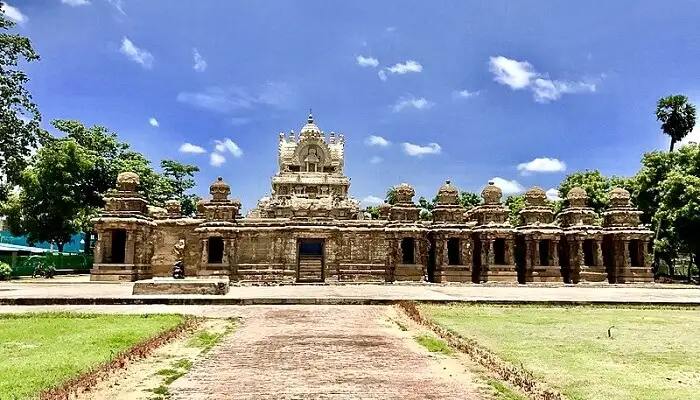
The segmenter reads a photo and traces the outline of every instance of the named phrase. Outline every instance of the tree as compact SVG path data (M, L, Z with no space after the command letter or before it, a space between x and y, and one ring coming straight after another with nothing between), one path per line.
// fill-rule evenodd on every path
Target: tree
M481 204L481 198L478 194L471 192L465 191L461 191L459 199L459 204L467 209L472 208Z
M396 202L396 195L394 187L390 187L386 192L386 200L384 201L390 205L394 205Z
M694 105L690 103L687 97L682 95L671 95L658 100L656 112L657 120L662 123L661 127L664 134L670 136L670 147L669 151L672 152L676 143L681 141L684 138L693 130L696 120L696 110Z
M609 192L614 188L619 186L632 192L635 182L633 179L615 176L609 178L604 176L597 170L586 170L577 172L567 175L557 188L563 199L562 207L566 207L569 205L566 196L573 187L579 187L585 190L588 196L587 205L593 208L599 214L606 210L609 204Z
M522 224L522 219L520 215L520 211L525 207L525 199L524 195L512 195L507 197L504 204L509 208L509 219L510 223L514 226L518 226Z
M53 141L39 150L34 158L32 166L26 168L21 177L22 188L19 198L19 212L9 214L12 229L27 234L29 243L44 242L56 242L59 251L63 250L64 244L70 241L72 236L81 230L76 221L84 206L81 196L85 181L90 178L90 174L95 165L95 157L72 139L61 139Z
M186 216L193 216L196 212L196 203L201 199L197 194L185 194L185 192L193 188L196 184L194 178L194 174L200 171L199 167L192 165L184 164L171 160L162 160L160 164L162 170L162 174L167 183L170 187L174 198L180 200L182 214Z
M685 173L679 169L671 172L661 184L661 200L659 214L667 220L672 221L672 229L677 235L671 235L670 238L680 238L695 260L700 260L700 225L700 176Z
M365 212L369 213L371 215L371 219L379 219L379 210L378 206L367 206L365 210Z
M5 32L16 24L8 19L4 13L0 12L0 59L0 201L7 199L9 185L18 183L27 164L31 151L36 148L48 134L40 128L41 117L37 107L25 86L29 81L27 75L18 67L19 63L38 61L39 57L28 38Z

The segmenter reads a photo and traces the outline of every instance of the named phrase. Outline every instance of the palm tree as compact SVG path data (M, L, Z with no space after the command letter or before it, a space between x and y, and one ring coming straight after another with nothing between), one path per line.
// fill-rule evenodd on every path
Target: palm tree
M396 195L394 187L392 187L388 189L386 193L386 203L392 205L396 203Z
M692 131L695 125L696 117L696 110L694 105L689 102L687 97L682 95L672 95L659 99L656 112L657 120L662 123L661 127L664 134L668 135L671 139L670 148L669 152L672 152L676 143L680 141Z

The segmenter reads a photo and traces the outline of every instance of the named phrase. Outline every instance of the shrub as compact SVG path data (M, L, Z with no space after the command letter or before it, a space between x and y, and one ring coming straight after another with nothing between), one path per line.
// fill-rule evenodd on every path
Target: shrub
M10 265L6 263L2 262L0 262L0 281L5 280L9 280L11 277L12 273L12 269Z

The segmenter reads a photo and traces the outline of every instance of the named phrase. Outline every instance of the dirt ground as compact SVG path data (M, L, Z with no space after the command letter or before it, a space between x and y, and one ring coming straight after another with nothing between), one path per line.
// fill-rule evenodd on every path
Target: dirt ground
M208 351L202 351L201 347L191 347L192 338L181 338L159 349L149 358L132 364L125 370L73 400L173 399L178 400L257 399L442 399L497 399L497 392L487 383L486 372L463 356L431 353L414 339L427 333L394 308L385 306L271 306L236 308L237 321L235 329ZM232 325L228 319L210 319L202 329L220 334ZM188 371L175 368L184 358L192 363ZM174 371L180 371L173 383L165 380Z

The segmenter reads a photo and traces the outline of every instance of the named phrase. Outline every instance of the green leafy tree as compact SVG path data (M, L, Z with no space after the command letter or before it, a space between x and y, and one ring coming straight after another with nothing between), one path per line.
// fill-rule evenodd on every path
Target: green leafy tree
M602 212L608 206L609 202L610 180L604 176L597 170L585 170L567 175L557 188L560 194L564 199L565 206L569 205L566 196L573 187L580 187L586 191L588 196L588 206L593 207L597 213Z
M378 206L367 206L365 210L365 212L369 213L371 215L372 219L379 219L379 211Z
M520 211L525 207L525 199L524 195L512 195L507 197L504 203L509 209L509 219L510 223L514 226L518 226L522 224L522 219L520 215Z
M661 122L661 127L664 134L670 136L670 147L669 151L672 152L676 143L681 141L684 138L693 130L696 120L696 110L694 105L690 103L687 97L682 95L671 95L658 100L656 112L657 120Z
M396 203L396 195L394 187L390 187L386 192L386 203L393 205Z
M481 198L478 194L471 192L465 191L461 191L459 199L459 204L467 209L472 208L481 204Z
M195 194L186 194L187 191L192 189L196 184L194 177L195 173L200 171L199 167L192 165L184 164L171 160L162 160L160 164L163 176L170 188L174 199L180 199L182 214L188 216L194 216L196 213L196 204L201 198Z
M19 35L6 32L16 24L6 17L4 13L0 12L0 189L0 202L7 199L9 185L19 183L23 169L27 166L31 151L36 148L48 134L40 128L41 117L37 106L32 100L30 93L25 87L29 81L28 75L18 67L23 63L38 61L40 56L34 51L30 39Z
M75 220L83 208L83 203L81 190L95 163L94 156L73 140L69 139L54 140L39 150L34 158L33 165L25 169L21 179L22 189L19 198L19 212L10 215L11 221L10 226L26 234L30 243L43 242L56 242L59 251L63 250L63 245L71 240L71 236L81 231Z

